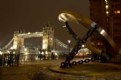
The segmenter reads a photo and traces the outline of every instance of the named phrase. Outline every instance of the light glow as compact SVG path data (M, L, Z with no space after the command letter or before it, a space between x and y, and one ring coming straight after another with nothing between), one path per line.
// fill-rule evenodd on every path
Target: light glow
M109 14L109 11L106 11L106 14Z
M42 49L47 49L48 47L47 43L48 45L48 41L49 40L45 39L43 41Z
M117 10L113 12L116 14L120 14L121 12L120 10Z
M17 49L17 42L14 42L14 45L9 49Z
M46 50L45 54L47 55L48 53Z
M68 20L65 15L67 14L63 13L59 15L58 18L60 21L65 22Z
M68 40L69 45L71 42L71 40Z
M17 53L15 52L14 50L13 54Z
M31 34L29 31L27 34Z
M100 34L104 34L105 32L103 29L100 33Z
M44 55L44 52L41 52L42 55Z
M106 7L107 10L109 7L109 5L104 6Z
M0 55L2 55L3 54L0 50Z
M24 51L27 52L27 48L24 48Z
M28 52L25 52L25 55L28 55Z
M83 44L82 47L83 48L86 46Z
M59 54L55 53L56 56Z
M105 0L105 3L108 4L108 0Z

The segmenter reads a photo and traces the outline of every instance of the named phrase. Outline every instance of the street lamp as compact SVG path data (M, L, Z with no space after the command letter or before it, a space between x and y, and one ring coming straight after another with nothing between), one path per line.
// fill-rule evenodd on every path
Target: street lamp
M83 59L84 57L84 51L85 45L83 43L82 47L83 53Z
M83 48L86 46L83 44L82 47Z
M69 51L70 53L70 46L71 40L68 40Z

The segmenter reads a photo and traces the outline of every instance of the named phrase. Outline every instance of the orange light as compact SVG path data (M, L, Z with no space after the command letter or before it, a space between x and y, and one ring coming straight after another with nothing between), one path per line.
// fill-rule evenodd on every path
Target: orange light
M120 14L121 12L120 10L117 10L113 12L116 14Z
M120 10L118 10L117 13L120 14Z

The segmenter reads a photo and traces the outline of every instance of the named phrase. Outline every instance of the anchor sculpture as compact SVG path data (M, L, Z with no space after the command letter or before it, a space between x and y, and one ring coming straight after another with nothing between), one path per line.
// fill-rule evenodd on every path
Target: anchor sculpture
M72 36L77 42L75 46L67 56L65 61L63 63L62 61L60 67L63 68L70 67L74 64L76 64L76 61L75 63L72 62L71 64L71 61L78 52L82 47L80 47L84 44L93 52L98 53L96 54L100 55L100 58L101 62L105 62L109 61L116 55L118 50L115 43L107 33L106 31L93 21L90 19L85 17L72 12L67 11L63 11L65 12L60 13L58 17L60 21L64 23L66 27L65 27ZM77 37L79 36L77 35L76 34L71 28L72 27L70 27L68 22L72 22L77 24L81 24L88 29L87 33L81 38ZM98 37L101 41L103 43L103 47L101 48L98 47L90 43L92 43L91 37L94 36L96 38ZM85 60L85 62L89 62L90 61L89 59L85 59L84 61L81 60L77 62L78 64L82 64ZM92 58L91 60L93 60Z

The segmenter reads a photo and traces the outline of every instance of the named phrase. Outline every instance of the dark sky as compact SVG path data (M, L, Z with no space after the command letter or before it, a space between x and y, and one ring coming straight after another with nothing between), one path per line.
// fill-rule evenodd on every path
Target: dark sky
M42 27L48 22L55 26L55 36L61 40L64 41L71 38L67 32L60 26L64 25L58 20L58 14L66 10L73 11L75 12L89 17L89 0L0 0L0 46L5 44L9 42L9 40L12 38L14 31L20 30L18 29L21 28L25 30L27 32L31 32L42 31ZM75 28L73 29L77 30L78 33L83 32L83 30L80 30L80 32L78 32L79 30ZM66 36L63 36L64 35Z

